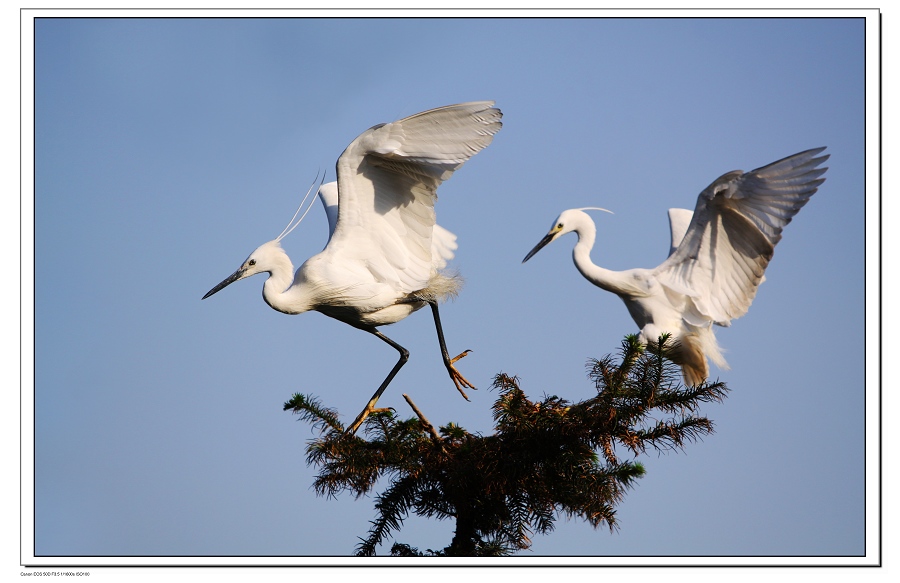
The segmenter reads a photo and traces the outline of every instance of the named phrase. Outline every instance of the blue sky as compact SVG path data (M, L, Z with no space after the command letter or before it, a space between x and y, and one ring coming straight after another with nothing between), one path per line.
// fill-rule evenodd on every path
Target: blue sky
M467 280L461 296L441 309L449 351L474 350L458 367L479 389L468 404L459 397L442 367L428 310L381 331L409 349L412 356L380 402L412 416L401 395L407 392L434 424L457 422L471 431L491 432L492 377L500 372L518 375L528 395L584 399L595 390L584 374L586 360L616 351L624 335L637 331L620 300L584 281L571 263L572 235L520 263L561 210L600 205L616 214L598 214L594 262L613 269L656 266L668 252L667 208L693 207L698 192L727 170L755 168L807 148L828 146L827 182L787 228L749 314L716 332L732 370L711 369L732 391L725 403L704 408L717 432L682 452L642 457L647 472L618 509L619 530L611 534L564 517L523 556L626 557L858 557L866 553L865 424L877 387L866 365L865 22L860 18L368 19L141 19L46 18L35 21L34 346L34 549L37 556L346 556L374 518L372 499L316 498L304 451L311 429L281 409L293 392L314 393L350 421L396 360L396 352L375 338L317 313L289 317L271 310L260 298L263 275L243 281L201 303L200 297L239 265L251 250L279 234L318 171L330 171L344 147L369 126L449 103L492 98L504 113L504 127L491 144L441 187L436 218L460 239L454 264ZM325 214L318 205L283 244L296 265L322 248L327 238ZM395 539L422 548L442 548L451 538L454 525L410 517Z

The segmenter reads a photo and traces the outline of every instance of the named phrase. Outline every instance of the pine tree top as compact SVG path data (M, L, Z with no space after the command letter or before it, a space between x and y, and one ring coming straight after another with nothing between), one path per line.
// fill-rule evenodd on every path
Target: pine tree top
M390 411L373 414L364 422L364 438L345 432L335 411L323 407L316 398L298 394L284 405L320 430L320 436L307 444L307 462L320 468L314 483L317 494L332 498L345 490L358 497L371 492L379 478L387 477L390 485L376 497L376 516L368 535L357 547L357 555L373 556L378 545L402 527L403 520L412 512L420 516L455 520L457 528L452 543L442 550L422 553L410 545L395 544L391 552L396 555L493 556L530 548L532 535L552 532L558 514L582 518L595 527L617 528L615 508L646 469L633 459L650 448L661 451L676 450L713 432L713 422L697 412L703 403L723 401L728 389L721 382L682 387L678 368L668 357L670 347L665 336L659 339L662 349L646 350L633 335L623 341L618 360L611 356L588 362L588 375L598 391L594 397L573 403L552 395L534 402L521 390L517 377L498 373L491 387L499 393L493 407L495 433L488 435L473 434L453 422L436 430L407 396L418 417L402 419ZM632 459L622 460L617 446L627 451Z

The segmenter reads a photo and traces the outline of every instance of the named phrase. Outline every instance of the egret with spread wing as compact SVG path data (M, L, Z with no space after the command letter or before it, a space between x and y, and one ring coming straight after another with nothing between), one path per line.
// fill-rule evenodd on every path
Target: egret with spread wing
M724 174L700 193L694 212L684 209L670 209L671 244L669 257L656 268L613 271L594 265L589 256L597 233L592 219L581 209L565 210L554 222L549 232L524 258L523 263L549 243L573 230L579 237L573 252L574 263L584 277L599 287L620 296L640 330L640 340L645 343L656 341L663 333L670 333L674 341L673 360L681 365L685 382L693 387L708 378L707 356L721 368L728 368L713 332L712 325L728 326L732 320L745 314L754 298L784 228L824 182L825 167L819 167L829 156L817 156L826 148L816 148L799 153L750 172L734 171Z
M501 113L489 100L452 105L426 111L392 123L376 125L356 138L337 160L337 183L323 184L318 191L329 220L329 240L323 251L307 260L294 273L292 263L279 243L303 218L292 220L278 238L257 248L234 273L208 292L203 300L236 281L264 271L270 274L263 285L263 297L271 308L290 315L314 310L373 334L397 350L401 357L348 430L353 434L372 411L383 392L410 356L407 350L380 332L377 327L395 323L427 305L431 306L444 363L457 389L468 400L464 388L475 388L453 366L467 351L451 359L445 345L437 303L456 294L462 283L457 275L443 271L456 246L455 236L435 224L436 188L474 155L489 145L501 126Z

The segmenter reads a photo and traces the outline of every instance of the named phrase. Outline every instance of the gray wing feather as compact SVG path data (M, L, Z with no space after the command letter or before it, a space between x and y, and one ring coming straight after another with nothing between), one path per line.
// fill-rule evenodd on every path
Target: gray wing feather
M784 228L808 201L825 179L821 177L828 169L820 166L829 156L817 156L826 148L817 148L799 153L750 172L733 171L725 174L716 180L699 195L694 213L686 234L674 253L653 272L661 284L689 296L697 313L723 326L746 313L753 299Z

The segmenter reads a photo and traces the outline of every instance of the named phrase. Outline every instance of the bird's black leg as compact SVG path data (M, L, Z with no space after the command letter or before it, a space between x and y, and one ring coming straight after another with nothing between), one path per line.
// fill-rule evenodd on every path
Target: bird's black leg
M455 357L451 359L446 346L439 314L437 301L428 301L433 313L436 329L444 363L457 389L468 402L469 399L462 387L478 390L473 385L459 373L453 365L453 363L466 356L471 350L466 350Z
M352 435L356 432L368 415L373 412L384 411L389 409L375 409L375 405L380 397L392 380L409 358L409 352L402 346L387 337L374 328L363 328L379 338L397 350L400 354L400 358L369 401L364 409L358 416L351 426L346 431Z

